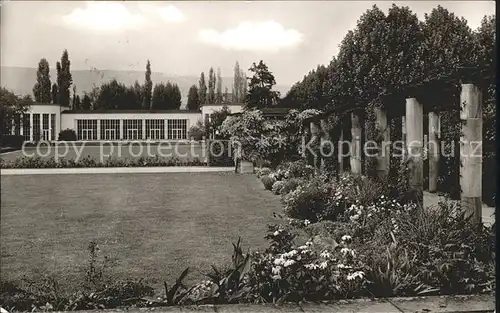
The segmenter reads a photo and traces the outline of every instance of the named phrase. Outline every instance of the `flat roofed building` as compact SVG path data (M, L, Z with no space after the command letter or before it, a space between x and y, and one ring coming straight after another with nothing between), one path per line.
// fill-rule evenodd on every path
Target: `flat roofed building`
M189 129L199 121L207 122L213 113L227 107L231 114L239 114L243 112L244 104L206 104L201 106L199 111L179 110L73 110L67 107L56 104L34 103L26 113L15 117L12 133L23 136L27 142L48 141L56 141L59 134L62 130L69 129L74 130L79 141L127 141L134 140L175 141L189 140L188 135ZM263 109L264 115L272 118L284 116L289 109L282 108Z

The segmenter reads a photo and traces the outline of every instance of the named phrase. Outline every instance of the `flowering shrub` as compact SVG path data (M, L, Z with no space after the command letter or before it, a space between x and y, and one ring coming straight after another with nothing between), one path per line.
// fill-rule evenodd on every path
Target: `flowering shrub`
M290 178L292 179L285 180L281 189L281 193L282 195L286 195L291 192L295 190L299 185L303 183L303 180L298 178Z
M272 170L271 169L266 167L261 167L263 168L256 168L256 175L259 179L260 178L267 175L271 174Z
M349 173L345 173L334 183L336 202L344 202L346 206L350 206L352 204L359 203L363 205L369 205L382 195L387 196L387 191L383 184L383 183L375 181L364 176L356 177Z
M330 196L331 192L331 185L325 182L323 177L317 177L309 181L305 181L304 184L298 185L296 189L283 196L282 200L285 206L284 209L285 214L290 217L295 218L307 219L313 222L323 219L335 219L336 215L335 207L332 204Z
M286 172L286 178L310 178L313 176L314 172L314 168L311 166L306 164L303 160L299 160L299 161L288 162L281 164L283 165L278 166L278 171L284 171L285 174Z
M359 260L355 251L350 246L351 237L345 236L339 247L334 251L318 251L313 243L309 241L300 246L266 253L255 253L248 279L249 290L253 291L245 296L248 301L263 300L268 302L277 301L302 301L331 300L341 298L348 298L358 296L364 293L363 287L368 283L365 277L364 266ZM283 232L273 232L272 228L269 237L274 241L273 237L281 237Z
M275 182L274 183L272 186L272 192L277 195L279 195L280 194L283 187L284 187L285 181L279 180Z
M261 181L263 184L266 190L272 190L273 185L276 181L276 180L273 176L269 175L265 176L264 175L261 179Z

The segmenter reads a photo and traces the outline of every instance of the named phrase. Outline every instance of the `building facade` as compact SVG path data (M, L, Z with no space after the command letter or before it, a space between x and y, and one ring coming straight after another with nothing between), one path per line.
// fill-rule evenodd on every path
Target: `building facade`
M63 106L55 104L46 104L34 103L27 112L16 118L12 131L13 135L22 135L27 142L48 141L57 141L59 133L63 130L68 129L74 130L79 141L128 141L133 140L178 141L189 140L188 135L190 127L194 125L199 121L205 122L204 116L208 117L216 111L221 110L224 105L220 104L214 105L203 105L199 111L177 110L159 110L155 111L143 110L87 111L75 111ZM233 113L242 112L244 106L231 104L226 106Z
M226 106L232 116L243 113L243 104L211 104L203 105L199 111L177 110L159 110L155 111L145 110L118 110L96 111L75 111L63 106L55 104L46 104L34 103L27 112L15 118L12 134L23 136L27 142L48 141L57 141L60 131L68 129L74 130L79 141L120 141L143 140L166 141L182 141L189 140L189 129L199 121L206 123L210 121L212 114ZM269 119L283 118L289 110L282 108L262 109L263 114Z

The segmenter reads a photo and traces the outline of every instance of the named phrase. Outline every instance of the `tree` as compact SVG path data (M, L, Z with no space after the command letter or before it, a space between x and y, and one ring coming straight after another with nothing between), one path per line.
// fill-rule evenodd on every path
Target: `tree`
M27 112L32 102L29 98L21 98L10 91L3 87L0 87L0 110L1 132L3 134L10 134L13 124L16 115Z
M81 109L81 103L79 95L76 95L75 99L74 97L74 103L73 105L74 109Z
M247 93L246 98L246 108L258 108L258 109L275 105L279 98L279 94L271 88L276 84L275 79L273 75L263 61L261 60L258 65L254 63L249 70L254 73L253 77L250 79L248 95Z
M150 109L152 106L152 94L153 84L151 80L151 65L149 60L147 61L145 77L144 90L142 97L143 99L143 108L146 109Z
M239 64L236 60L236 63L234 67L234 77L232 93L234 102L239 103L242 99L243 98L241 94L240 95L242 83L241 71L239 65Z
M152 105L152 109L159 110L175 110L180 108L181 104L181 96L179 87L175 84L168 82L166 84L162 83L156 84L153 90Z
M90 92L87 93L88 97L89 96L91 104L91 109L96 110L94 109L98 109L98 105L97 103L99 96L101 92L101 87L94 84Z
M61 61L56 64L57 75L58 97L58 104L65 106L70 106L70 88L72 84L72 76L70 72L70 62L67 50L64 50L61 59Z
M144 108L144 90L143 86L140 85L136 79L133 86L134 96L139 104L139 108ZM149 108L150 107L146 108L149 109Z
M239 90L240 96L239 102L241 102L245 100L247 95L247 78L245 73L243 72L245 71L241 71L240 75L241 79L240 92Z
M135 93L134 87L132 86L127 87L122 83L117 83L119 82L115 79L107 83L105 83L99 88L95 87L89 95L89 98L92 100L96 93L98 94L96 99L94 103L94 109L127 110L137 109L141 108L141 103Z
M200 106L199 95L199 91L196 85L192 85L189 90L188 94L187 105L188 110L194 111L198 111Z
M78 105L77 107L76 98L77 97L76 90L76 85L73 85L73 92L72 105L72 109L75 110L79 109Z
M37 78L37 82L35 84L33 88L33 94L35 98L35 101L43 103L50 103L52 99L51 88L50 74L50 70L48 61L43 57L38 64L38 69L36 74Z
M215 97L216 78L215 75L213 68L211 67L209 71L208 93L207 103L211 104L215 103L216 98Z
M214 137L212 138L221 139L223 138L217 138L218 136L222 134L221 127L224 121L229 115L231 113L228 107L224 105L220 110L214 111L211 115L210 121L206 128L206 131Z
M199 84L198 93L199 103L202 105L207 103L207 86L205 80L204 72L202 72L200 77Z
M223 103L229 103L230 101L228 92L228 88L226 87L225 86L225 91L223 97Z
M223 103L222 84L222 80L220 68L219 67L217 71L216 88L216 100L215 102L219 104Z
M55 82L52 86L51 95L52 102L53 104L57 104L58 102L58 88L56 83Z
M180 109L182 102L182 96L180 90L180 89L177 84L173 84L173 92L171 105L170 109L176 110Z
M81 106L82 110L87 110L87 111L91 109L91 99L87 93L85 93L83 98Z
M432 10L430 14L425 14L425 21L422 26L422 28L425 38L423 48L423 58L425 62L423 69L425 77L433 77L448 72L457 66L468 66L473 65L475 48L474 41L474 36L465 19L456 16L443 7L439 6Z

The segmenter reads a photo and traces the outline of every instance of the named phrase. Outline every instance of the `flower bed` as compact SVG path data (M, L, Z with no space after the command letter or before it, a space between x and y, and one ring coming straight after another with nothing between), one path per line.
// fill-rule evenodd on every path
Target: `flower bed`
M99 161L89 156L85 157L80 160L76 161L73 159L57 158L44 158L37 156L32 157L19 157L11 161L6 161L0 158L0 168L9 169L36 168L80 168L103 167L154 167L177 166L206 166L206 162L203 162L196 158L192 160L182 160L175 158L143 157L126 159L110 158L107 159L103 162Z
M273 182L271 189L275 194L281 195L284 206L283 212L288 218L292 227L303 231L323 248L342 250L342 246L346 238L352 239L350 248L357 252L357 265L364 274L362 288L355 291L346 290L345 297L368 296L407 296L453 294L473 294L495 289L495 278L494 227L476 227L470 223L461 207L455 204L441 203L435 208L423 208L412 202L402 181L391 183L377 182L364 177L356 177L346 174L337 179L325 176L312 177L305 173L307 179L291 179L290 171L301 173L300 166L306 173L309 169L304 163L296 162L292 164L284 164L275 170L256 170L265 184L270 178ZM289 183L294 187L284 189ZM330 273L330 279L338 279Z

